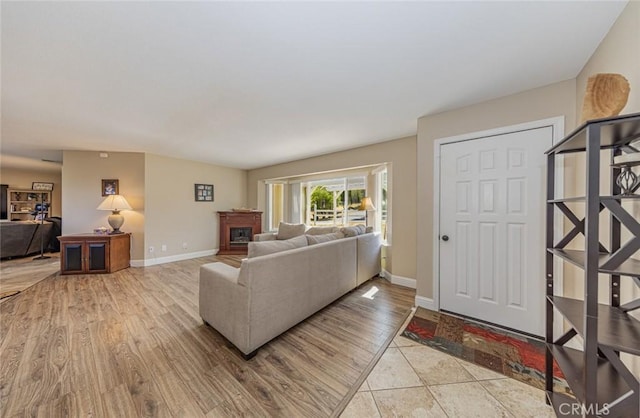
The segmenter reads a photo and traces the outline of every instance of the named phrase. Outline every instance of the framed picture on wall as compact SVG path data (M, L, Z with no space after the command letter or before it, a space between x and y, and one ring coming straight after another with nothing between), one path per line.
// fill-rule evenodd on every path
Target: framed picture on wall
M52 191L53 189L54 183L46 182L32 182L32 190L41 191Z
M209 184L195 184L195 202L214 202L214 190L213 185Z
M117 179L102 179L101 184L102 192L102 196L116 195L119 194L119 180Z

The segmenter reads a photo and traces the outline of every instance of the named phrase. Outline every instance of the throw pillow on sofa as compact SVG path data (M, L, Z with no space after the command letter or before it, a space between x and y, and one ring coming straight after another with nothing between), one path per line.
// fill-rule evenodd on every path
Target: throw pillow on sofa
M344 227L340 230L345 236L346 237L353 237L355 236L364 234L367 228L363 225L355 225L357 226L348 227Z
M340 232L336 232L332 233L319 235L306 235L308 245L312 245L339 239L344 238L344 234Z
M282 222L280 222L278 229L277 237L276 235L277 240L287 240L299 236L304 235L306 227L304 224L293 224Z
M310 235L322 235L334 233L339 232L339 228L337 227L331 226L325 227L321 227L313 226L315 227L310 227L305 233L305 234Z
M250 258L266 255L288 250L307 246L307 239L305 235L300 235L300 236L285 240L263 241L252 241L248 243L248 252L247 257Z

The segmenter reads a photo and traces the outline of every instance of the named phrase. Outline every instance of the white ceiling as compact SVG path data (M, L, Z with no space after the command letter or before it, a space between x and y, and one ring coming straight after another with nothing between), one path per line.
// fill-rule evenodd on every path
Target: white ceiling
M257 3L235 2L1 2L2 154L60 160L61 150L141 151L249 169L416 134L417 118L576 77L627 2L310 2Z

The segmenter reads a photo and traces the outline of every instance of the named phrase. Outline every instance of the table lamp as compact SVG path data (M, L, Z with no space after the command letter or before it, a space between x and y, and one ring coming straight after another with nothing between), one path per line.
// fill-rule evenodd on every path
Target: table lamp
M118 234L122 233L120 229L124 222L124 217L120 213L121 210L131 210L132 208L126 200L122 195L108 195L103 201L97 208L99 210L109 210L113 213L108 217L108 221L109 225L113 228L112 234Z
M374 205L373 205L370 197L364 197L361 201L359 208L359 210L364 210L365 212L365 226L368 226L368 211L375 211L376 209Z

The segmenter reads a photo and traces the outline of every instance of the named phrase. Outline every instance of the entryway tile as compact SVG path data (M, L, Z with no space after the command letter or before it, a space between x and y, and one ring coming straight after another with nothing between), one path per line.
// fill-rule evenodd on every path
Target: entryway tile
M477 382L470 382L466 383L460 383L430 386L429 389L442 407L447 415L458 418L475 417L512 417L512 415L492 396Z
M358 390L358 392L366 391L370 391L370 389L368 385L366 379L362 384Z
M370 390L375 390L401 388L421 386L422 384L419 378L398 348L388 348L385 352L367 379Z
M357 392L354 396L343 412L340 416L342 418L379 418L380 416L374 400L370 392Z
M546 405L544 392L541 390L513 379L488 380L479 383L487 390L513 414L517 417L553 418L555 415L551 406Z
M422 380L428 385L455 383L475 381L474 377L463 367L459 364L457 360L453 357L421 344L420 346L402 347L401 351Z
M378 407L380 414L383 418L388 417L424 417L445 418L447 417L445 413L435 400L433 396L426 387L419 387L415 388L411 388L384 390L371 392Z
M405 337L399 335L394 338L393 343L395 343L395 346L398 347L420 346L423 345L420 343Z

